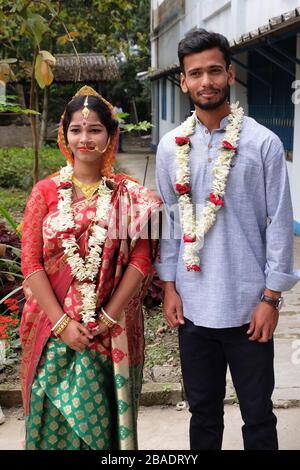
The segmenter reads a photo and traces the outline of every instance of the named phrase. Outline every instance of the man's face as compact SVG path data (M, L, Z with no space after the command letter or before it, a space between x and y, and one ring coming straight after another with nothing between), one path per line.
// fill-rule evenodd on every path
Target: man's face
M189 54L184 59L184 69L185 73L180 75L182 92L189 93L191 98L195 105L204 110L209 110L216 109L222 105L229 97L229 88L234 82L234 71L231 65L226 71L226 63L222 52L217 48L213 48L202 52Z

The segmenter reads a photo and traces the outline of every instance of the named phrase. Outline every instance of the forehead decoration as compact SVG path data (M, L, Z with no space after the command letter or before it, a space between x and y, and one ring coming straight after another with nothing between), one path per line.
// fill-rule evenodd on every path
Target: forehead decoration
M84 119L87 119L89 115L90 111L88 108L88 96L86 96L83 107L82 112L82 116L83 114Z

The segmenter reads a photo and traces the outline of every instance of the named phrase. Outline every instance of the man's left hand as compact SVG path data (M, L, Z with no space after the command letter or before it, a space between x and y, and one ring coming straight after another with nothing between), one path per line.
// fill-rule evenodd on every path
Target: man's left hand
M265 302L260 302L256 307L252 315L251 322L247 334L250 335L248 339L251 341L257 341L261 343L265 343L272 339L274 332L278 322L279 314L278 310Z

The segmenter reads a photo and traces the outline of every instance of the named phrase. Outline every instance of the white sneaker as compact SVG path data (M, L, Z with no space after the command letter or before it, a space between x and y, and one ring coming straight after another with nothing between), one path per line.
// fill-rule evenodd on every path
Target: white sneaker
M1 405L0 408L0 425L4 423L5 421L5 417L2 410Z

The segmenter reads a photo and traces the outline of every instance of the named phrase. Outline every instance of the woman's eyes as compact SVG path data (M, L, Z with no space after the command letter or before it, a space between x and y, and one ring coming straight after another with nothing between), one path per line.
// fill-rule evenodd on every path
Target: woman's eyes
M102 132L102 130L100 129L92 129L87 132L95 133L94 134ZM70 132L76 134L80 133L82 131L79 129L71 129Z

